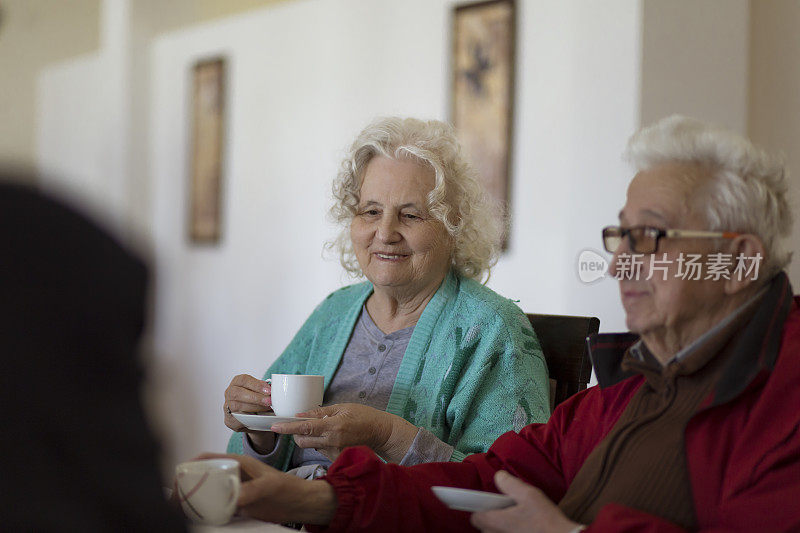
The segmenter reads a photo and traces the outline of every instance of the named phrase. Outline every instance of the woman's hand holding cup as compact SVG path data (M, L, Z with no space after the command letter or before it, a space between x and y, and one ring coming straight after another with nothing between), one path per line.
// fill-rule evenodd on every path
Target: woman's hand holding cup
M242 431L246 427L230 415L231 412L257 413L269 410L271 406L271 384L267 382L246 374L242 374L234 377L225 391L225 399L224 408L226 425L234 431Z
M245 374L234 377L225 392L224 412L226 426L238 432L246 432L254 449L260 453L267 453L273 449L275 444L274 432L250 430L233 416L231 412L258 413L271 406L278 417L293 417L299 412L321 406L324 392L324 375L273 374L270 379L264 381ZM278 393L273 399L271 380L275 382Z
M274 445L274 434L267 432L254 432L249 430L230 413L235 412L244 412L253 413L267 411L271 405L271 384L267 382L246 374L242 374L234 377L225 391L225 401L223 406L225 425L234 431L239 432L247 432L254 447L259 451L269 451Z

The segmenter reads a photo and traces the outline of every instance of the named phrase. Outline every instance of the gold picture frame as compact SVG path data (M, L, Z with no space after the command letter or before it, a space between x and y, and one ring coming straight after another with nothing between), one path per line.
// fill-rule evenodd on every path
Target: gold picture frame
M452 38L452 80L451 119L460 141L483 182L490 197L500 203L505 214L508 214L510 198L510 173L513 121L516 21L515 0L489 0L480 2L456 6L453 11Z
M226 62L224 58L214 58L196 62L192 70L192 143L190 187L189 238L192 243L209 244L218 243L221 237L222 194L225 106Z

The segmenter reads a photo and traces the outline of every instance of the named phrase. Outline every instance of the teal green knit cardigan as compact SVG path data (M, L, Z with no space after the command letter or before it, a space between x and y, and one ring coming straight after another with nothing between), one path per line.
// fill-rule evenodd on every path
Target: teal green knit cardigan
M450 272L425 308L416 325L401 363L386 410L430 431L438 438L456 448L450 460L459 461L473 453L483 452L504 432L521 429L525 424L545 422L549 416L549 384L546 366L538 341L526 317L516 304L477 282ZM364 303L374 290L371 283L365 282L342 288L329 295L314 311L278 359L268 368L264 379L275 373L324 375L326 390L332 381ZM235 433L229 441L228 453L242 453L243 433ZM285 470L288 466L294 446L276 463Z

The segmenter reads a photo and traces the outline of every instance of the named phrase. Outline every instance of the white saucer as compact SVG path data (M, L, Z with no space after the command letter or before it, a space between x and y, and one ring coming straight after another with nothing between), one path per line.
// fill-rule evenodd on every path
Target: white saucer
M281 417L274 415L264 415L248 413L232 412L232 416L245 425L248 429L262 431L266 431L270 430L273 424L292 422L307 420L312 420L312 418L292 417Z
M515 504L513 499L507 496L500 494L474 490L440 486L434 486L432 489L435 495L451 509L472 512L477 512L508 507Z

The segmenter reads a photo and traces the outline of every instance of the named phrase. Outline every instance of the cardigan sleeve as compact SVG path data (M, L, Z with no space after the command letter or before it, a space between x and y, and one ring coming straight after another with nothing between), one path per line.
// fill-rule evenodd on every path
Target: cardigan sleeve
M469 361L456 386L447 409L447 421L452 431L446 441L456 448L450 460L460 461L470 454L486 451L496 438L507 431L518 431L528 424L546 422L550 415L549 398L549 381L545 362L537 339L526 317L517 309L513 315L495 313L492 319L482 324L478 330L474 324L464 331L456 327L457 358Z

